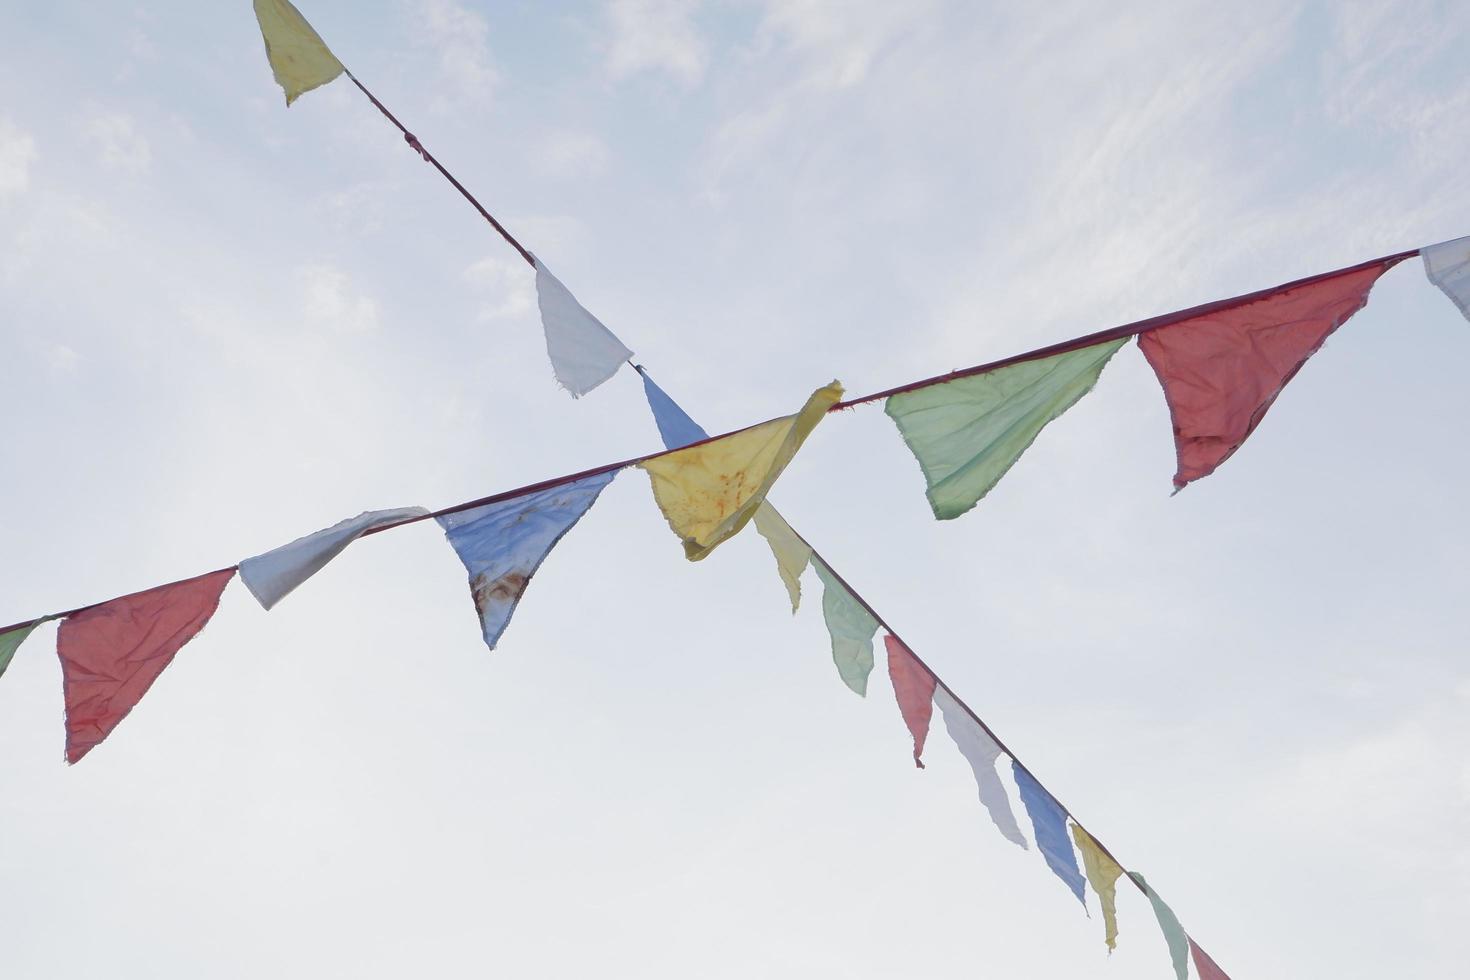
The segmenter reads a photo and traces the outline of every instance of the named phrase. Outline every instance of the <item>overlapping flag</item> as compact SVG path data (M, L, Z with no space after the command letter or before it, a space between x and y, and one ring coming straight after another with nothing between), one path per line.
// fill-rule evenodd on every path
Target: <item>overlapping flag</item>
M796 414L710 438L642 369L638 368L665 451L432 513L418 507L366 512L239 563L239 577L268 610L360 537L435 517L465 568L484 640L494 650L537 569L622 469L636 464L648 473L655 500L691 560L701 560L752 520L771 548L794 612L800 601L800 579L810 565L823 585L822 606L839 678L857 694L867 694L875 636L883 630L890 680L918 767L935 710L974 774L980 803L1004 838L1028 848L998 766L1004 755L1043 860L1085 906L1088 884L1099 898L1109 950L1117 940L1116 884L1125 868L1101 845L765 499L814 427L834 408L881 400L920 467L931 509L940 520L967 513L993 489L1044 429L1093 389L1108 361L1135 335L1164 392L1176 444L1175 491L1211 473L1241 448L1288 383L1331 334L1364 305L1374 284L1391 266L1418 253L1428 278L1470 320L1470 238L1461 238L1095 334L1026 354L844 402L836 381L814 392ZM76 763L111 734L181 649L210 622L234 567L0 630L0 676L39 623L58 618L57 651L63 669L67 762ZM633 352L533 256L542 324L555 377L575 398L588 393L630 361ZM271 68L289 103L347 71L288 0L253 0ZM1201 980L1229 980L1140 873L1127 873L1153 907L1177 977L1184 980L1191 960Z

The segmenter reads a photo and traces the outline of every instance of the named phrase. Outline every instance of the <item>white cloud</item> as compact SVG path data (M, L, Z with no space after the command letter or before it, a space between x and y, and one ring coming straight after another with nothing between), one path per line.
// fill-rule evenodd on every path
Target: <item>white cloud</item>
M74 372L80 359L80 355L70 346L63 344L56 344L51 347L47 353L47 358L52 375L70 374Z
M483 16L452 0L419 0L414 6L415 19L428 45L439 52L439 61L441 78L454 87L456 97L467 102L485 102L491 98L498 83L499 75L493 64L488 41L489 25Z
M708 58L705 43L692 22L692 17L698 5L697 0L611 0L608 6L611 35L606 68L613 79L622 79L647 71L662 71L685 83L695 83L703 77Z
M600 174L605 168L608 158L608 149L600 139L589 133L563 131L551 134L542 140L535 155L539 168L549 175L562 178L585 177Z
M84 126L85 134L104 166L127 173L140 174L147 172L151 164L151 149L148 141L137 129L131 116L125 113L97 111L90 116Z
M934 5L929 1L898 4L883 2L866 4L855 10L850 0L768 0L761 32L781 39L806 55L810 80L825 87L844 88L859 83L866 78L876 57L900 37L928 21Z
M303 314L307 323L318 329L339 333L361 333L375 330L378 325L378 308L374 300L355 291L347 274L333 266L319 264L310 266L303 270L304 294Z
M481 309L481 317L488 319L496 319L526 315L535 308L534 278L530 269L519 257L511 259L488 256L467 267L462 274L464 281L487 295L488 301Z
M7 120L0 118L0 200L9 195L24 192L29 187L30 167L37 155L35 141L30 135Z

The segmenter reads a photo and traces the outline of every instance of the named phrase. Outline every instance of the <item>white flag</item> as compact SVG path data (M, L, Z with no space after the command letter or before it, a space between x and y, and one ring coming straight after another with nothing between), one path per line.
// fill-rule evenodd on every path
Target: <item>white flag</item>
M267 610L321 569L357 538L369 530L413 517L426 516L429 512L420 506L398 509L367 512L301 538L259 556L242 561L239 566L241 579L260 604Z
M632 357L632 352L605 326L581 305L565 286L537 258L535 267L538 300L548 353L557 380L574 398L586 394L615 374L621 365Z
M1446 294L1466 318L1470 320L1470 236L1426 247L1420 250L1427 277Z
M1003 836L1025 849L1028 845L1011 808L1007 794L995 768L995 762L1002 753L1001 749L985 730L964 710L942 686L937 686L933 698L942 715L949 734L970 765L977 783L979 798Z

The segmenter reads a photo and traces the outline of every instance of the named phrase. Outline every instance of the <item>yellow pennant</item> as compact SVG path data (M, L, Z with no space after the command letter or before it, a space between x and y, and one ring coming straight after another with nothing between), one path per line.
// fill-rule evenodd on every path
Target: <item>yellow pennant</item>
M1124 871L1113 859L1106 854L1086 831L1074 823L1071 827L1072 835L1082 855L1086 876L1099 898L1105 926L1105 940L1110 951L1115 949L1117 936L1116 901L1115 884Z
M801 594L800 580L812 557L812 550L769 503L762 503L755 512L753 520L757 530L767 541L776 560L779 574L786 588L791 601L793 614L798 610Z
M640 464L649 474L655 498L671 528L682 539L688 560L700 560L749 522L764 500L767 493L815 426L842 397L843 387L836 381L814 392L799 413L652 459Z
M332 81L344 71L344 67L298 10L287 0L254 0L254 8L275 79L284 90L288 106L304 93Z

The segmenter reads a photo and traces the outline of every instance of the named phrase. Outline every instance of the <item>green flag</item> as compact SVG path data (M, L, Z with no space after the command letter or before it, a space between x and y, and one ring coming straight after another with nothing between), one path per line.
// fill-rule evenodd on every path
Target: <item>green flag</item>
M0 634L0 677L4 674L19 647L28 638L31 633L45 619L39 619L29 624Z
M936 517L945 521L965 514L992 489L1044 428L1092 389L1108 360L1128 339L1124 338L892 396L884 407L922 468L927 484L927 495Z
M824 618L830 634L834 662L844 683L857 694L865 697L868 678L874 666L873 649L873 638L880 625L876 620L835 577L819 558L811 562L824 586L823 605Z

